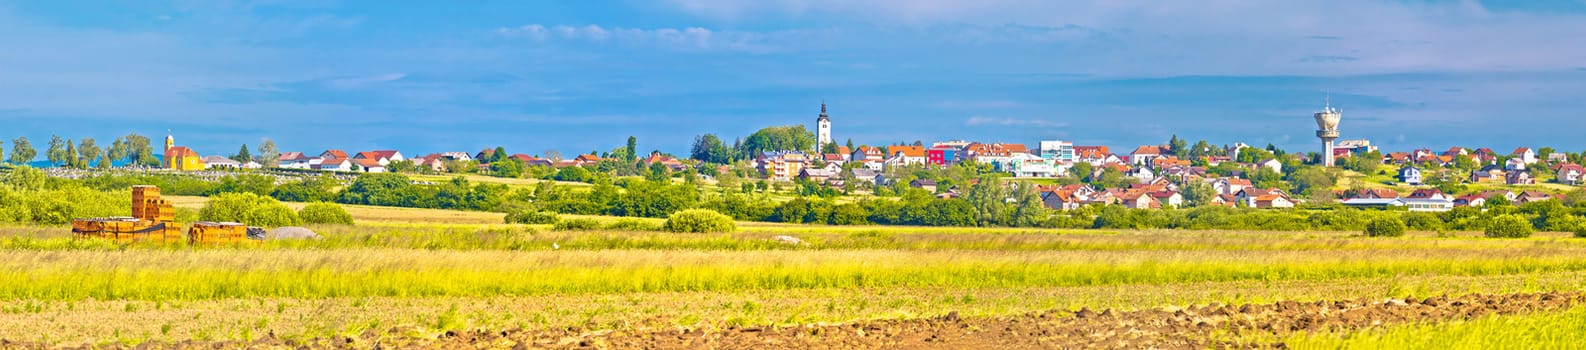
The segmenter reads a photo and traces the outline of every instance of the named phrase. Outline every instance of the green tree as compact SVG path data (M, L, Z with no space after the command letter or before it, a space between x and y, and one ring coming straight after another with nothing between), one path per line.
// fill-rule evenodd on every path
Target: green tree
M491 162L490 167L493 175L498 177L511 178L521 178L526 170L527 165L517 158L508 158L503 160Z
M88 164L98 161L98 163L103 163L103 161L99 161L103 151L96 143L96 141L92 138L83 138L80 142L80 146L77 147L77 151L82 162L81 167L88 168Z
M653 182L668 182L671 176L671 172L670 168L663 164L657 162L652 164L648 167L648 171L646 174L646 180Z
M581 166L569 166L558 171L554 177L554 180L572 182L589 182L591 179L589 172Z
M66 142L65 159L65 166L72 168L81 168L83 161L78 153L74 143L68 138Z
M1312 195L1320 192L1329 191L1336 181L1335 177L1322 167L1304 167L1294 172L1289 175L1289 182L1295 186L1295 190L1299 193L1307 195Z
M696 137L690 153L690 158L702 162L707 163L724 164L730 162L730 156L726 147L716 135L707 133Z
M1094 170L1094 166L1092 164L1085 162L1076 162L1069 170L1070 175L1082 181L1089 181L1089 177Z
M494 150L490 156L489 163L493 163L510 158L503 146L498 146Z
M626 152L623 159L626 162L630 164L635 163L637 159L637 152L636 137L630 135L627 140L625 148Z
M275 143L270 138L263 138L258 148L258 153L255 157L255 160L265 168L274 168L279 166L280 153Z
M665 223L664 228L669 231L684 233L703 233L728 232L736 230L736 225L732 218L715 211L707 209L690 209L671 214Z
M1174 133L1169 142L1170 151L1177 157L1181 159L1188 158L1190 154L1187 141L1179 138Z
M238 152L234 154L229 158L240 163L246 163L252 161L253 157L248 147L244 143L240 148Z
M69 160L67 146L69 143L59 136L57 135L52 135L52 137L48 144L48 147L46 151L46 158L52 166L62 166Z
M36 150L31 145L29 141L26 137L19 137L12 140L12 147L11 152L9 155L9 161L14 164L27 164L36 158L37 154Z
M1201 181L1192 181L1181 186L1181 193L1187 206L1195 207L1209 205L1219 194L1211 185Z
M815 142L814 135L802 125L790 125L786 126L777 126L765 128L755 132L745 139L741 147L736 151L741 159L752 157L763 152L778 151L790 151L813 150Z

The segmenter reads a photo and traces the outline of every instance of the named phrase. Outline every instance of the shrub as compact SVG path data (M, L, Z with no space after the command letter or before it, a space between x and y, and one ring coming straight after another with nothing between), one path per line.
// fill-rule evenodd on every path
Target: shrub
M1365 234L1370 237L1396 237L1403 236L1406 230L1406 225L1399 220L1391 218L1381 218L1368 222L1365 227Z
M242 193L226 193L211 197L210 201L198 212L198 219L205 221L238 222L255 226L274 227L300 225L302 221L298 214L272 198L246 192Z
M507 224L553 224L558 222L558 218L557 214L550 212L546 212L526 210L512 212L506 215L505 220Z
M620 219L605 226L604 229L610 230L627 231L657 231L661 229L660 226L643 220L633 219Z
M571 219L559 220L553 227L554 230L594 230L600 228L600 222L594 219L584 218L573 218Z
M319 202L307 204L297 213L303 222L309 224L332 224L353 225L353 218L345 209L338 205L330 203Z
M1586 238L1586 223L1581 223L1576 225L1575 229L1573 231L1574 237L1581 238Z
M241 222L251 226L272 227L297 226L302 224L301 218L289 208L282 204L274 202L256 206L244 213Z
M1485 231L1486 236L1492 238L1523 238L1528 237L1533 233L1533 228L1529 222L1520 216L1512 215L1503 215L1492 219Z
M732 218L714 211L706 209L691 209L681 211L670 215L664 226L666 230L674 232L692 232L697 233L728 232L736 229L736 225Z

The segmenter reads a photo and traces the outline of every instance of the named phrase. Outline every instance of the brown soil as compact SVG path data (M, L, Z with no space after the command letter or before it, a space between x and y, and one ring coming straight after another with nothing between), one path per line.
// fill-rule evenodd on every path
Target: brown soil
M1442 322L1469 319L1491 314L1505 315L1565 310L1586 301L1586 292L1556 292L1552 293L1419 298L1304 302L1287 301L1261 305L1207 305L1178 309L1159 309L1123 312L1110 310L1055 311L996 318L959 318L956 312L930 319L884 320L837 325L808 325L777 327L733 327L709 330L685 329L638 331L524 330L447 332L434 339L405 337L410 331L392 329L389 333L367 332L361 336L303 342L267 338L251 342L146 344L142 347L197 348L384 348L611 349L787 348L810 349L946 348L953 349L976 348L1020 349L1025 348L1160 348L1255 347L1286 348L1282 343L1233 344L1226 339L1254 336L1280 336L1294 332L1341 331L1397 324ZM30 348L41 344L0 343L0 348Z

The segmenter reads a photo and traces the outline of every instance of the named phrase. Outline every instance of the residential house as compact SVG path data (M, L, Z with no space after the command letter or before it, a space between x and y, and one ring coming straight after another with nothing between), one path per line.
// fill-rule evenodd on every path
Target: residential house
M777 151L775 152L763 152L756 160L756 164L757 168L765 178L777 181L789 181L801 174L803 168L807 166L809 161L807 157L803 152L793 151Z
M1039 193L1044 206L1050 209L1063 211L1076 209L1083 205L1081 201L1081 196L1077 195L1073 191L1053 190Z
M1556 173L1555 180L1559 183L1570 185L1578 185L1582 183L1583 177L1586 177L1586 167L1575 164L1566 163L1556 167Z
M342 172L348 172L353 171L353 166L351 160L347 158L321 157L319 162L313 165L314 170Z
M1456 207L1460 206L1479 207L1484 207L1487 199L1477 194L1475 194L1457 197L1453 202Z
M1509 185L1528 185L1535 184L1535 180L1531 175L1529 171L1523 170L1514 170L1507 173L1505 177L1505 183Z
M491 148L485 148L473 156L473 159L483 163L494 158L495 150Z
M1518 205L1529 203L1554 199L1554 197L1546 193L1539 191L1523 191L1518 194L1517 197L1513 202L1513 204Z
M311 158L306 156L301 152L285 152L280 154L279 161L279 167L287 169L310 169L311 165Z
M1039 150L1041 157L1051 162L1062 164L1072 164L1078 161L1075 148L1072 142L1068 142L1059 140L1046 140L1038 142Z
M687 166L681 161L675 157L663 155L658 152L653 152L648 156L640 160L641 164L646 167L650 167L653 164L661 164L670 170L676 172L686 170ZM840 165L841 161L840 156L837 164Z
M357 172L370 173L382 173L386 172L386 164L382 164L378 158L356 158L351 160L352 170Z
M1155 159L1165 156L1170 153L1165 147L1159 146L1140 146L1130 154L1130 162L1138 166L1150 166Z
M1504 166L1506 170L1513 171L1521 171L1526 170L1527 163L1523 160L1519 158L1510 158L1505 162Z
M1352 198L1365 199L1395 199L1400 198L1400 194L1393 189L1381 188L1379 189L1365 189L1354 195Z
M849 170L856 180L869 182L876 185L880 185L885 184L886 180L883 173L878 170L863 168L856 168Z
M1203 167L1187 166L1178 165L1162 169L1156 177L1158 179L1175 179L1180 182L1198 181L1206 176L1206 169Z
M1372 208L1405 207L1408 211L1417 212L1444 212L1452 210L1456 205L1455 201L1447 199L1434 199L1426 198L1422 199L1400 198L1391 199L1371 198L1353 198L1340 203L1346 206L1361 208Z
M851 157L851 153L838 153L834 154L822 154L820 159L824 162L828 164L835 164L840 166L846 164Z
M1156 178L1155 172L1148 167L1144 166L1136 166L1125 173L1125 176L1133 177L1138 179L1141 181L1150 181Z
M1149 192L1149 194L1153 199L1159 203L1161 207L1168 208L1175 208L1182 207L1184 204L1182 195L1178 192L1165 190L1166 191L1159 191Z
M1517 149L1511 153L1511 157L1521 160L1524 164L1534 164L1538 162L1537 154L1532 148L1522 147Z
M869 146L859 146L852 154L850 157L851 161L882 161L886 159L886 154L882 152L882 150L878 148Z
M1238 200L1237 196L1230 194L1220 194L1210 199L1209 205L1216 206L1233 207L1237 206Z
M1283 163L1275 159L1269 159L1267 160L1258 162L1254 165L1259 168L1265 168L1279 174L1283 174Z
M203 157L203 164L205 165L205 169L239 169L243 165L239 162L222 156L214 155Z
M465 152L451 151L453 152L443 152L438 155L447 160L456 161L471 161L475 159L472 156Z
M1213 184L1214 189L1223 194L1236 194L1245 189L1253 187L1251 181L1247 179L1235 178L1219 178Z
M963 159L963 149L950 146L936 146L926 150L926 164L941 166L947 166L955 164Z
M1124 206L1131 209L1153 209L1162 207L1161 203L1148 193L1144 191L1127 191L1118 196Z
M913 188L918 188L923 189L929 192L936 192L938 188L936 181L927 179L916 179L909 182L909 186Z
M802 169L798 177L799 179L819 183L823 183L838 178L840 172L840 168L835 169L827 168L813 168L807 167Z
M1568 161L1568 154L1561 152L1555 152L1547 155L1546 158L1549 163L1560 163Z
M1111 154L1108 146L1074 146L1075 156L1078 162L1090 163L1094 166L1098 166L1110 162L1122 162L1116 155Z
M1418 168L1412 165L1406 165L1399 170L1398 175L1400 182L1411 185L1419 186L1423 184L1422 171Z
M1471 174L1470 181L1474 183L1485 182L1498 182L1505 181L1507 173L1501 165L1487 165L1478 170L1473 171Z
M1495 197L1501 197L1512 203L1519 199L1519 193L1506 190L1488 190L1478 193L1478 195L1490 201Z
M348 153L342 150L331 149L323 152L319 155L319 158L331 158L348 159L350 158Z
M1414 191L1408 196L1404 197L1411 199L1447 199L1452 200L1452 197L1435 188L1428 188L1424 189L1418 189Z
M415 165L420 168L425 168L437 172L447 172L448 170L446 163L448 160L440 153L428 155L415 159Z
M374 151L370 151L360 152L352 158L357 159L370 159L374 160L383 166L393 162L402 161L407 159L399 151L391 150L376 150Z
M1395 153L1390 153L1384 156L1383 162L1386 164L1405 165L1410 164L1411 157L1411 153L1401 152L1393 152Z
M926 164L927 157L923 147L917 146L896 145L887 147L888 156L885 161L888 167Z
M1293 207L1293 200L1289 198L1288 194L1279 189L1263 189L1251 187L1242 190L1235 194L1238 200L1245 203L1246 207L1261 208L1278 208Z

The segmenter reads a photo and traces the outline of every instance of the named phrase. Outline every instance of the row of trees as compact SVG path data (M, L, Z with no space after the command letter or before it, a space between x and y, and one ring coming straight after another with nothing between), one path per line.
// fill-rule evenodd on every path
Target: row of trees
M109 168L116 162L125 162L131 165L156 167L160 165L160 158L156 155L153 142L149 137L134 133L115 138L108 147L102 146L93 138L83 138L75 141L53 134L44 151L45 158L53 166L85 169L90 167ZM279 166L279 152L271 139L264 139L257 150L257 156L245 145L229 158L242 162L256 161L267 167ZM36 159L39 154L27 137L19 137L12 140L8 154L4 145L0 145L0 154L7 154L6 161L13 164L26 164Z

